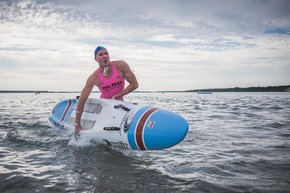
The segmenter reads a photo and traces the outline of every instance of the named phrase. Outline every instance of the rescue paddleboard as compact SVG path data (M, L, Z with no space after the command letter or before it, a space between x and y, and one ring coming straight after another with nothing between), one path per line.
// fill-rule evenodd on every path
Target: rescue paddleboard
M101 144L105 144L110 146L136 150L159 150L169 148L181 142L185 137L188 131L188 122L181 116L168 110L157 108L151 106L111 99L93 98L89 98L85 104L81 120L81 124L85 130L80 131L80 135L86 133L95 142ZM66 99L56 104L50 114L49 119L52 124L61 129L66 127L74 129L77 103L77 99Z

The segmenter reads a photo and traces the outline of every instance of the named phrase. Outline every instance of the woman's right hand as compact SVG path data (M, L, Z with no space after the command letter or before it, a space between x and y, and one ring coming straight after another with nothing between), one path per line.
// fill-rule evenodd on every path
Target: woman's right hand
M79 135L79 132L84 129L81 127L83 126L76 124L75 127L75 136Z

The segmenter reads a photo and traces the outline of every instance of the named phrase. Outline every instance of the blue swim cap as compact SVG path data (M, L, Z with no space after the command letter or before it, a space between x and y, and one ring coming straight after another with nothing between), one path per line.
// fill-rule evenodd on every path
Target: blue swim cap
M95 50L94 52L94 56L96 56L98 52L99 51L105 49L106 49L106 48L102 46L98 46Z

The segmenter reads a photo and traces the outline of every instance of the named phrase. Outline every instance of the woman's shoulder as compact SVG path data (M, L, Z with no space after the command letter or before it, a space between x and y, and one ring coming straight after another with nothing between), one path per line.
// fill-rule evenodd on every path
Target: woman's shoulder
M116 61L112 61L112 63L117 69L121 70L128 67L128 64L123 60L114 60Z
M99 68L93 72L88 78L89 79L94 79L98 78L98 76Z

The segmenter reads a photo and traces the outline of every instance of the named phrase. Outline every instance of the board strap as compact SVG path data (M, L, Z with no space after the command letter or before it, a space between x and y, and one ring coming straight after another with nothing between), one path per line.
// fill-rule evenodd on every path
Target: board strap
M111 131L118 131L122 128L116 127L105 127L102 129L106 130Z
M121 104L117 105L115 105L114 108L120 108L126 111L130 111L130 109Z

